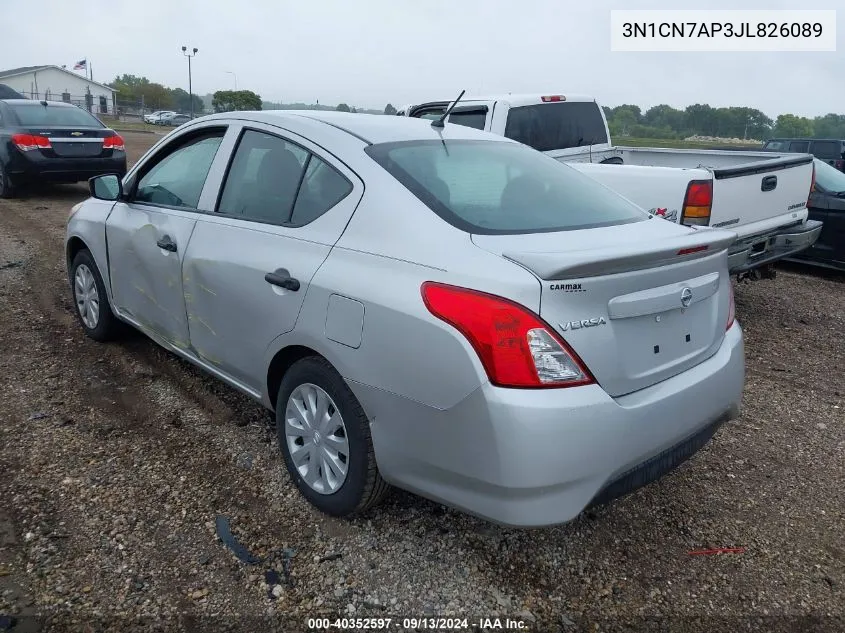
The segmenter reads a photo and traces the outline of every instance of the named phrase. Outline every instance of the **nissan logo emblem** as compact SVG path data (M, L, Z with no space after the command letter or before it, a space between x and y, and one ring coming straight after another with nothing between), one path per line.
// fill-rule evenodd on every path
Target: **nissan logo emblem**
M691 304L693 296L692 291L689 287L685 287L681 292L681 304L683 307L687 307Z

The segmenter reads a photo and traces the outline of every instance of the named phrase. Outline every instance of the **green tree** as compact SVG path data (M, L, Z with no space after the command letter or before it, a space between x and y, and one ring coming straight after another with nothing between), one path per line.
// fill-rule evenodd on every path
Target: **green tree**
M829 113L823 116L815 118L813 122L813 130L815 138L845 138L845 115Z
M384 114L387 115L396 115L397 111L395 107L392 104L388 103L385 108L384 110Z
M680 132L684 129L686 116L685 112L674 108L666 104L661 104L648 109L643 116L643 121L645 125L657 128L669 128L675 132Z
M781 137L809 137L813 135L813 121L805 117L802 117L791 114L782 114L777 117L775 124L774 135Z
M140 77L128 74L124 74L117 77L109 85L118 91L117 101L131 102L140 105L142 99L146 109L173 108L171 91L162 84L151 82L145 77Z
M248 90L243 90L233 91L227 90L225 91L218 91L214 93L212 101L212 106L215 112L222 112L252 110L262 110L262 101L260 96L253 92Z
M690 133L700 135L715 136L718 125L715 110L710 106L706 104L695 104L688 106L685 110L685 121L687 129Z
M170 96L174 109L183 112L191 112L191 103L193 100L193 113L201 113L204 109L204 103L202 98L195 94L191 95L186 91L181 88L175 88L170 91Z
M337 105L336 109L337 111L346 112L350 112L350 107L345 103L340 103L342 104Z

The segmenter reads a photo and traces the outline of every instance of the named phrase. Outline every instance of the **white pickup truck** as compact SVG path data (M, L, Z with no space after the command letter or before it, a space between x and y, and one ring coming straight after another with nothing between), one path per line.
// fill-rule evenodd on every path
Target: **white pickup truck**
M594 98L577 95L531 95L462 98L445 121L495 133L529 145L599 181L655 215L685 225L728 229L738 236L729 253L730 273L772 274L770 264L782 258L790 257L812 245L818 238L823 223L808 219L806 204L816 178L813 158L810 154L626 147L612 145L603 110ZM404 107L398 115L438 120L454 100L442 100Z

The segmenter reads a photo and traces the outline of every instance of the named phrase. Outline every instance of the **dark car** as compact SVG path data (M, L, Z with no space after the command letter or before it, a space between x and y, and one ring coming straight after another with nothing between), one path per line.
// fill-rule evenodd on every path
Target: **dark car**
M763 146L764 151L799 153L809 153L833 167L841 171L845 171L845 140L837 139L784 138L766 140Z
M88 112L76 106L61 102L20 99L2 99L0 103L0 197L13 197L18 186L26 184L46 182L69 183L83 181L95 176L107 173L125 175L127 168L124 140L113 130L108 128Z
M809 218L823 222L822 230L816 242L793 259L841 270L845 270L845 175L822 160L815 159L815 187L808 202Z

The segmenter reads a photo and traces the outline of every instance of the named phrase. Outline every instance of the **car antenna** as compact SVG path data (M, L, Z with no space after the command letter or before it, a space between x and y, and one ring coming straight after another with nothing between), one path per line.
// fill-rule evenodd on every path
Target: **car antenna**
M467 91L463 90L458 97L447 109L439 119L432 121L431 126L435 128L444 128L445 120L466 92Z

